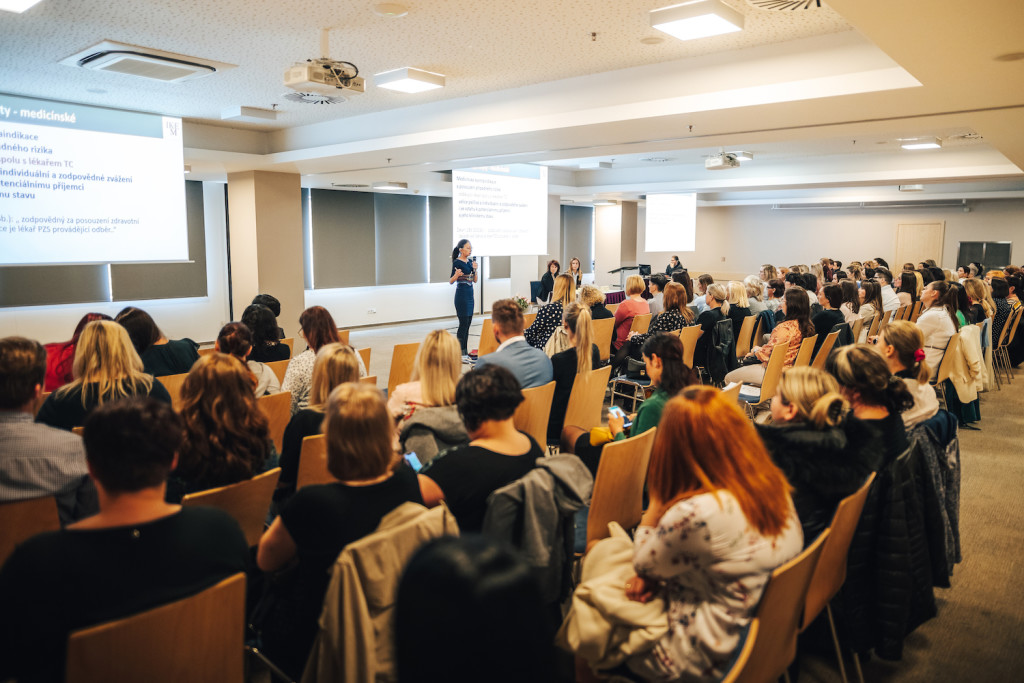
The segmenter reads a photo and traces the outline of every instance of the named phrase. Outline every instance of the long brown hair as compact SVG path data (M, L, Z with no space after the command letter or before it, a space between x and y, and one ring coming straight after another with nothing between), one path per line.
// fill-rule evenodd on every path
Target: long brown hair
M303 335L310 349L316 352L322 347L329 343L339 342L340 339L335 322L329 311L322 306L314 306L304 310L300 316L299 321Z
M809 337L815 335L815 329L810 320L810 304L807 291L801 287L795 286L785 291L784 299L786 310L786 321L796 321L802 337Z
M258 407L248 369L237 357L217 352L200 357L182 384L181 394L182 404L180 412L185 424L185 441L180 450L178 467L174 472L181 478L210 486L220 486L248 479L261 470L268 456L269 423Z
M674 282L670 282L665 287L663 298L663 305L666 312L670 310L678 310L684 319L686 324L692 324L695 317L693 312L687 304L686 297L687 293L685 287L681 284Z
M734 402L713 387L689 387L665 405L652 452L648 474L648 484L652 497L662 502L661 515L677 502L702 494L726 490L733 495L751 526L765 536L778 537L790 519L790 485L781 471L772 461L751 423Z

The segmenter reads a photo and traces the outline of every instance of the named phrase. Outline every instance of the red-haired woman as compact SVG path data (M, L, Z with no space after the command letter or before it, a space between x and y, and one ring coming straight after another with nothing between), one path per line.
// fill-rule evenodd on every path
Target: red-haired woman
M650 505L635 536L634 565L637 575L625 583L628 598L645 603L656 594L666 601L669 630L651 650L627 661L630 670L647 680L718 680L739 642L741 629L749 623L771 571L801 552L803 537L789 494L791 488L781 471L773 464L751 423L734 403L712 387L690 387L668 402L663 411L648 471Z
M51 392L68 383L74 379L72 368L78 340L87 324L97 320L114 320L110 316L102 313L86 313L78 323L70 340L66 342L51 343L46 345L47 365L45 378L44 391Z
M306 342L308 348L292 358L288 365L281 387L282 391L291 392L291 415L308 406L314 364L318 350L327 344L340 342L336 323L328 310L320 306L313 306L303 311L299 319L301 336ZM360 371L359 376L364 377L367 373L361 357L357 355Z

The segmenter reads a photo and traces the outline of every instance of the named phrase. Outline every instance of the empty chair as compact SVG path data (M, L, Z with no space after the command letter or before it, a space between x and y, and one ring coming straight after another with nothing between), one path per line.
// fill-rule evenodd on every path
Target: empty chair
M394 346L388 382L388 395L390 396L397 386L410 381L420 343L414 343L398 344Z
M610 357L610 352L611 340L614 328L614 318L592 319L594 337L593 341L598 347L601 354L601 361L607 361Z
M823 369L825 360L831 351L840 335L840 331L834 330L827 335L818 351L815 355L813 360L811 366L819 369Z
M797 355L792 366L799 367L809 365L817 339L817 335L803 338Z
M291 416L290 414L291 396L290 392L278 392L280 393L263 396L257 399L257 406L268 420L270 436L278 453L282 452L283 442L283 435Z
M195 595L127 617L74 632L68 638L66 682L71 683L91 683L95 681L147 681L151 683L241 683L244 679L245 575L240 572Z
M0 567L18 544L37 534L61 529L55 497L48 496L0 504Z
M230 514L239 524L250 546L256 546L263 533L272 497L281 473L281 468L275 468L242 482L186 495L182 499L181 504L186 507L195 506L216 507Z
M644 485L651 453L657 429L653 427L642 434L620 441L608 443L603 449L594 485L587 522L587 547L599 540L609 535L608 524L614 521L627 530L631 530L639 524L642 513Z
M546 444L548 424L551 410L551 405L556 383L552 381L544 385L522 390L524 400L515 411L513 421L517 429L530 435L540 445Z

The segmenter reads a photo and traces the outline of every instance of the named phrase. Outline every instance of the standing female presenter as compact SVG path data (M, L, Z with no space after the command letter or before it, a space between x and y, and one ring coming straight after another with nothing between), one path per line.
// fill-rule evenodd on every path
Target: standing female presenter
M462 239L458 243L452 254L452 269L449 284L457 283L454 303L459 322L457 336L464 361L468 354L468 338L474 307L473 283L477 282L477 263L475 259L471 260L472 246L468 240Z

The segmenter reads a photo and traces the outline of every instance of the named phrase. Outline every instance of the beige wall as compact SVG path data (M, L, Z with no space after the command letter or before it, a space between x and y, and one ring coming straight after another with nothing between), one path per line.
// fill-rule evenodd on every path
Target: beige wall
M990 200L974 202L966 214L962 209L846 210L796 210L774 211L768 206L710 207L697 209L696 252L678 252L680 259L694 277L704 272L731 279L757 272L761 264L770 263L780 266L811 262L826 256L846 262L882 256L894 267L896 225L900 223L946 221L942 263L944 268L954 268L959 241L1014 241L1013 262L1019 263L1024 253L1024 200ZM644 250L645 224L642 213L638 230L637 261L652 264L652 271L664 270L672 253L668 252L649 253Z

